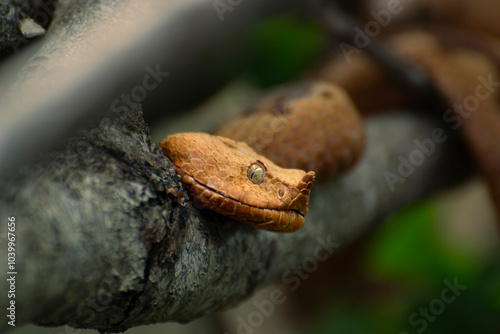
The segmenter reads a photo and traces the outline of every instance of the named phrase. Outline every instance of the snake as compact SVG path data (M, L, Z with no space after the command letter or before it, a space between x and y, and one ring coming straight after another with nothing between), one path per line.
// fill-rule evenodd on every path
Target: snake
M365 148L365 136L363 120L349 95L338 85L324 81L307 81L280 86L269 91L252 103L243 113L221 125L211 133L180 133L167 136L159 144L164 154L174 165L177 173L188 187L190 198L202 207L262 230L287 233L299 230L304 225L313 183L334 179L355 165Z

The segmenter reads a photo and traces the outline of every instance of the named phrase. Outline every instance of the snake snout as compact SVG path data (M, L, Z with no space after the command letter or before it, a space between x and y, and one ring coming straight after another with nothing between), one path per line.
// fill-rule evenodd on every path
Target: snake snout
M303 216L308 212L308 206L311 189L315 179L315 174L312 170L304 175L297 186L298 193L297 194L290 204L289 208L294 211Z

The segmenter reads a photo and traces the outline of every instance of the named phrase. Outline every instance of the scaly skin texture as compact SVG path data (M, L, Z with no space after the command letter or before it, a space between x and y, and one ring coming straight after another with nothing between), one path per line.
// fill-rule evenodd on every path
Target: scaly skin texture
M316 171L318 181L322 181L333 178L353 166L362 154L365 142L363 122L352 101L343 89L330 83L317 81L301 83L279 88L260 99L249 108L246 113L223 124L214 134L245 142L258 152L267 157L282 167Z
M307 212L310 192L315 176L314 172L305 172L301 170L280 168L268 159L258 154L245 143L204 133L183 133L169 136L159 143L165 155L175 164L178 173L190 188L190 194L193 200L203 207L243 222L251 224L260 229L278 232L292 232L301 228L304 223L304 216ZM247 174L248 169L254 162L265 167L266 173L262 183L256 184L251 181Z
M303 226L311 188L316 174L323 180L334 177L351 167L359 159L364 147L364 133L362 120L349 97L341 88L327 82L307 82L279 88L265 96L249 108L248 112L226 123L217 130L216 135L197 133L184 133L168 136L160 144L164 153L173 163L182 179L189 186L191 199L204 207L240 221L251 224L257 228L278 232L294 232ZM267 171L262 183L255 185L248 176L248 168L256 162L263 164ZM307 173L303 170L314 170Z

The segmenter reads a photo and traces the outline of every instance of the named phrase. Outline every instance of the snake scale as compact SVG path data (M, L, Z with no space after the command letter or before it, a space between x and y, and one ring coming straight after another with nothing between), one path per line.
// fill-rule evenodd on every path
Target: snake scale
M283 86L271 91L255 102L241 115L221 125L213 134L201 133L181 133L168 136L159 143L165 155L171 160L184 183L188 185L191 198L203 207L239 221L250 224L257 228L277 232L293 232L304 226L304 217L307 213L311 188L315 179L321 181L333 178L354 165L361 155L365 144L363 121L352 101L343 89L331 83L318 81L312 81Z

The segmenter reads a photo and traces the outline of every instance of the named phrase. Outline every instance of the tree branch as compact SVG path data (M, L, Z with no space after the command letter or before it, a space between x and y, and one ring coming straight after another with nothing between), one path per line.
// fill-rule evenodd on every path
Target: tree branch
M68 323L76 327L93 328L103 331L121 331L134 326L169 321L187 322L218 309L231 306L247 298L259 286L280 278L283 272L313 255L319 244L331 251L353 239L390 214L457 179L451 171L458 143L450 133L442 144L434 143L436 150L429 155L422 154L425 160L391 190L384 174L388 171L398 174L402 158L407 160L416 159L418 148L413 141L429 139L440 123L407 113L367 119L368 147L362 160L353 171L333 182L314 186L305 227L298 232L284 235L261 231L199 208L190 201L171 164L163 155L157 144L151 144L147 125L143 122L141 109L137 108L124 114L109 112L104 120L84 130L64 148L47 156L39 163L23 170L2 187L0 210L2 217L16 217L16 255L18 272L16 284L17 325L28 322L46 325L60 325ZM0 258L0 268L7 268L6 256ZM6 233L6 222L0 225L1 233Z

